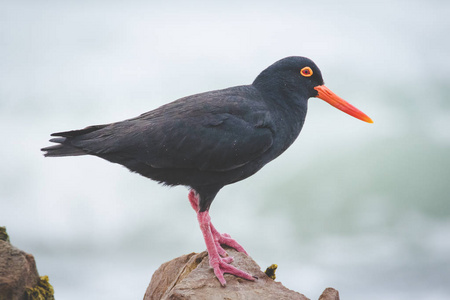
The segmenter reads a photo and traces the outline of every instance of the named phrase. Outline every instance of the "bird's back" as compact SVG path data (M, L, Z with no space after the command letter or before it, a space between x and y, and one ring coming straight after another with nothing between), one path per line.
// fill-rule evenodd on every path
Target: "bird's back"
M256 172L266 163L262 158L272 148L274 135L272 115L260 93L252 85L241 86L189 96L170 103L131 119L110 124L91 126L84 129L53 134L60 137L52 140L61 144L43 149L50 156L91 154L125 166L135 172L168 185L185 185L192 186L219 183L223 185L243 179Z

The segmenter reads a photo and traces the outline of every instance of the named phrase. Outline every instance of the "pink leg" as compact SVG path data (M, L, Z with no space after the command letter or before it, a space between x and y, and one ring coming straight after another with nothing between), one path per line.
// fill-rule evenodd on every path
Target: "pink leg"
M189 195L189 199L192 206L197 212L197 217L204 238L208 253L210 266L214 269L215 274L222 286L225 286L226 282L224 278L224 273L228 273L254 282L255 278L249 274L230 265L232 261L232 257L226 257L222 258L221 256L228 255L220 245L219 240L221 238L227 242L233 241L237 245L243 250L244 249L226 234L222 235L212 226L210 217L208 211L202 212L198 212L198 197L192 189ZM217 235L221 237L217 239ZM215 237L213 232L213 231L215 232Z
M210 229L216 243L216 247L222 257L227 256L226 251L220 246L221 244L229 246L244 254L249 255L242 246L233 239L232 239L230 235L225 233L221 234L215 228L211 222L210 224ZM188 196L191 205L194 210L198 213L198 203L199 201L198 196L195 191L191 189Z

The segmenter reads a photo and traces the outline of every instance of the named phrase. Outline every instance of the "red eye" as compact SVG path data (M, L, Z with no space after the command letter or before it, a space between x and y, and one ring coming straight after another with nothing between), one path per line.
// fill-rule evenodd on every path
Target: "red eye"
M300 72L302 76L307 77L309 77L313 75L313 72L311 68L309 67L306 67L302 68Z

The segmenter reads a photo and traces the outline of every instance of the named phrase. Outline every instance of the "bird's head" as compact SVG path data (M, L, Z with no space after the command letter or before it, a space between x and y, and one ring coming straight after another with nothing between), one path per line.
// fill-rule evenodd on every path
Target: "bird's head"
M270 94L298 95L302 99L306 100L311 97L316 97L323 100L342 111L356 118L369 123L374 123L368 116L338 96L325 86L320 69L317 66L313 61L305 57L291 56L280 60L276 62L263 71L254 81L253 85L260 89L264 90Z

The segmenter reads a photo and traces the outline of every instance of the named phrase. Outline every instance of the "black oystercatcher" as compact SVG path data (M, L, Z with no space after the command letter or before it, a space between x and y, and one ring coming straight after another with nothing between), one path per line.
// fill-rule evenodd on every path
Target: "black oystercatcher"
M46 156L55 157L59 156L94 155L115 163L123 165L132 171L169 186L183 185L190 188L189 200L196 213L209 255L209 262L221 284L226 284L223 274L228 273L250 280L255 280L253 276L230 265L233 260L220 245L228 245L245 254L245 249L227 234L220 234L212 224L208 211L213 200L220 189L226 185L245 179L255 173L286 150L298 136L304 123L309 97L317 97L353 116L366 122L373 123L369 117L333 93L324 84L320 70L311 59L303 57L288 57L278 61L260 73L251 85L238 86L189 96L170 103L131 119L110 124L90 126L80 130L62 132L51 134L57 137L49 140L58 144L42 149Z

